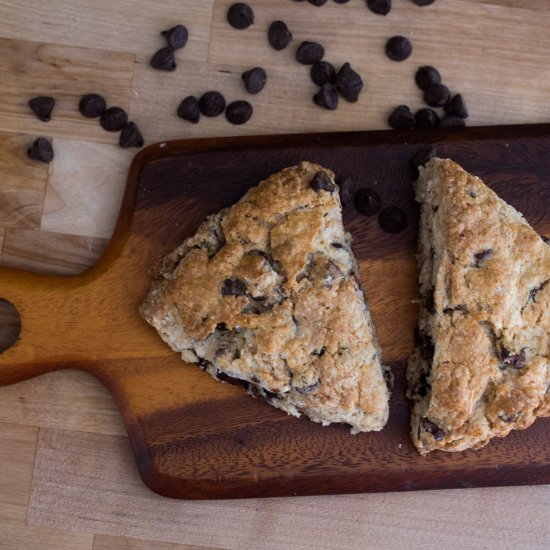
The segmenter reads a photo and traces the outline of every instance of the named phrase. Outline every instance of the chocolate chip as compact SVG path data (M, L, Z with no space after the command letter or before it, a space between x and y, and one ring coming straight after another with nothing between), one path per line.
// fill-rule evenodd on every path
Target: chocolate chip
M221 291L221 295L245 296L247 291L245 282L235 277L232 277L225 280L222 286Z
M331 179L325 172L319 171L313 177L310 183L311 188L318 193L322 190L332 193L337 189Z
M275 50L279 51L285 49L292 39L292 34L289 30L286 24L283 21L277 20L272 22L268 30L268 40L270 44Z
M247 71L242 74L242 78L244 82L245 88L248 93L255 95L262 91L266 83L267 77L266 71L260 67L256 67Z
M221 331L226 331L228 330L226 324L227 323L221 322L216 325L216 330Z
M216 91L209 91L202 95L198 102L200 111L202 114L208 117L215 117L220 115L224 111L226 106L226 102L224 96L220 93Z
M212 365L212 363L211 362L204 358L200 357L198 357L198 361L197 362L200 367L204 370L207 369L205 368Z
M198 123L200 119L199 103L196 97L192 96L188 96L183 99L179 106L177 111L177 115L184 120L188 121L194 124Z
M379 223L381 228L388 233L398 233L404 230L407 226L407 218L403 210L398 207L387 207L380 212L379 217Z
M325 4L328 0L308 0L309 3L314 5L318 7L319 7Z
M346 205L351 202L353 198L353 194L352 189L353 181L351 177L347 176L343 176L336 181L339 187L340 197L342 205Z
M389 126L395 129L407 129L412 128L416 125L416 120L414 114L410 110L408 106L404 105L400 105L393 110L388 119Z
M30 108L40 121L47 122L51 119L51 114L56 102L53 97L45 96L39 96L29 100L28 104Z
M436 148L431 145L422 148L417 151L413 156L410 161L413 168L417 168L422 165L425 165L430 159L434 158L437 154Z
M423 359L429 362L433 360L435 349L432 338L430 336L420 332L420 330L416 326L414 336L415 340L415 344L418 348Z
M311 356L312 355L320 357L323 356L326 352L326 346L322 346L319 350L314 350L311 352Z
M134 122L129 122L122 130L119 139L119 143L120 147L125 148L135 147L139 148L144 145L144 140L142 135L138 128Z
M440 120L439 127L464 127L465 123L464 119L454 115L446 115Z
M505 369L511 367L518 370L522 369L525 365L525 354L523 350L518 353L512 353L504 347L502 345L498 353L498 358L500 361L500 368Z
M174 50L171 46L167 46L158 50L152 57L150 61L150 66L155 69L159 70L168 71L174 71L177 65L175 61Z
M381 199L379 193L373 189L369 188L361 188L355 193L354 200L354 205L357 211L365 216L371 216L376 214L381 209Z
M428 294L425 300L425 307L429 314L435 314L436 312L435 301L435 289L432 287L428 293Z
M333 83L336 77L336 72L333 65L326 61L320 61L312 65L311 69L310 74L311 79L316 85L321 86L326 83Z
M421 426L423 430L429 433L433 436L436 441L440 441L444 439L446 435L446 431L441 428L436 424L432 421L425 417L421 421Z
M367 6L369 10L376 14L381 15L386 15L390 12L391 8L391 0L367 0Z
M518 414L512 414L510 415L506 413L502 412L501 412L497 414L498 418L504 422L509 423L514 422L518 420L519 416Z
M486 262L494 253L493 249L487 249L485 250L484 250L474 254L474 257L475 261L473 267L479 268L483 266Z
M437 84L441 83L441 76L439 72L435 67L431 66L422 66L417 69L415 76L416 83L421 90L425 91L429 86L433 84Z
M335 3L340 4L344 4L349 2L351 0L333 0Z
M168 45L175 49L179 49L184 48L188 40L188 31L185 26L180 24L171 28L167 30L162 31L161 34L166 38Z
M238 100L233 102L228 105L225 113L228 121L232 124L236 125L240 125L244 124L251 118L253 113L253 109L252 105L248 102L243 100Z
M425 6L432 4L435 0L412 0L415 4L422 7Z
M356 71L352 69L350 64L346 62L341 68L336 76L335 82L335 86L337 90L342 96L346 100L353 103L357 101L358 97L362 90L364 84L362 78Z
M550 238L547 237L543 235L541 235L542 240L546 243L549 244L550 244Z
M28 149L27 154L31 159L43 162L48 163L52 161L54 157L54 152L51 143L47 139L43 137L39 137L33 142L32 146Z
M301 43L296 52L296 59L299 63L307 65L311 65L319 61L324 57L325 51L322 45L318 43L309 41L305 41Z
M112 107L107 109L101 114L100 123L103 129L110 131L119 131L127 125L128 121L128 117L126 113L122 108L116 107Z
M386 44L385 51L387 56L391 59L395 61L403 61L407 59L411 54L413 48L411 43L406 37L400 36L394 36L389 39Z
M415 114L416 128L430 128L437 127L440 120L438 114L432 109L428 108L424 108L419 110Z
M461 94L457 94L451 98L444 108L446 113L450 115L454 115L461 118L468 118L469 114L467 107Z
M317 381L309 385L300 387L294 386L294 389L298 392L304 394L309 394L313 392L318 388L320 382L318 379Z
M429 106L436 107L440 107L444 105L449 101L450 93L448 88L444 85L440 83L433 83L426 88L424 95L424 100Z
M332 242L331 245L333 248L340 249L344 248L344 246L340 243L336 242Z
M313 100L315 104L328 110L333 110L337 109L338 105L338 94L334 85L329 82L322 85L319 91L313 96Z
M98 94L93 93L89 94L86 94L81 97L79 104L79 111L84 117L89 118L95 118L101 115L105 111L106 107L106 102L104 98Z
M241 30L247 28L254 23L254 14L252 9L245 3L240 2L232 5L229 9L227 13L227 19L230 25L235 28Z

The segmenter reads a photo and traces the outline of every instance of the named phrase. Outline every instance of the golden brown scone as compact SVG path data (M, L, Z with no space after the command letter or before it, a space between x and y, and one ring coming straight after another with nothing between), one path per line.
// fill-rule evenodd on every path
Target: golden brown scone
M325 425L336 422L349 424L354 432L381 429L387 421L389 396L374 331L359 282L358 270L351 248L351 237L343 228L338 190L332 172L314 164L303 162L298 166L287 168L250 189L237 204L208 218L191 237L162 261L158 277L140 310L145 319L155 327L163 339L187 361L197 363L218 380L243 383L250 393L293 415L303 414Z
M409 359L408 372L409 397L414 400L412 415L412 439L422 455L434 450L457 451L482 448L493 437L504 437L513 429L525 429L538 417L550 415L550 248L517 211L502 200L479 179L469 174L454 162L435 158L421 168L415 196L421 205L419 249L420 315L415 349Z

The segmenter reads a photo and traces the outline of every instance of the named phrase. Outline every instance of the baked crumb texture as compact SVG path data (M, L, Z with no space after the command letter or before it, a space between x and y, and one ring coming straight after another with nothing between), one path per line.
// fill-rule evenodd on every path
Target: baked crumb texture
M505 437L511 430L528 428L538 416L550 416L550 247L528 224L520 213L502 200L478 178L469 174L454 162L435 158L421 171L416 187L416 197L421 206L419 249L419 275L420 309L415 348L408 362L408 397L413 400L411 423L412 438L421 455L434 450L457 451L482 448L493 437Z
M140 310L144 318L155 327L163 339L188 362L196 363L220 381L243 384L249 393L295 416L302 414L321 424L345 423L350 425L352 433L382 429L387 420L389 392L373 327L360 285L358 269L351 247L351 237L343 228L339 195L332 171L303 161L299 166L287 168L250 189L238 203L208 218L193 236L162 260L149 294Z

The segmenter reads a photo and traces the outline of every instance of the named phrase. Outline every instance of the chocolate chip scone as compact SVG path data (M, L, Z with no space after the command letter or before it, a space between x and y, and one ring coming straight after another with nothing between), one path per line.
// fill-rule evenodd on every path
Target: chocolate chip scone
M478 178L469 174L452 161L435 158L421 169L415 196L421 205L419 249L420 312L415 347L408 364L409 398L414 400L412 412L412 439L422 455L434 450L455 451L484 447L492 437L505 437L511 430L528 428L537 417L550 416L550 247L528 224L520 213L502 200Z
M331 171L306 161L297 166L285 169L252 188L233 206L209 217L193 236L162 260L157 277L140 311L145 319L156 328L163 339L188 362L196 363L218 380L242 383L250 393L295 416L302 414L321 424L344 423L351 425L352 433L381 429L387 421L389 394L373 327L360 285L358 269L351 247L351 237L343 228L338 190Z

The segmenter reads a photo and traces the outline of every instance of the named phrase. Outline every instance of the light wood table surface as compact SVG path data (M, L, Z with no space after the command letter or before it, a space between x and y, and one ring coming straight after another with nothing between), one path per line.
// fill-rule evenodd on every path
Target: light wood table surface
M147 143L187 137L384 128L390 107L406 103L414 109L422 107L421 94L414 83L415 68L428 63L438 67L451 91L463 93L470 109L469 125L550 122L550 0L441 0L421 9L408 0L395 0L389 17L376 16L366 9L364 0L318 7L288 0L250 0L257 22L244 32L230 28L225 19L229 0L87 0L0 0L0 264L47 273L77 274L98 260L113 230L128 168L135 152L118 148L116 135L102 131L96 121L82 118L76 108L81 93L102 92L110 104L125 107L143 132ZM410 548L550 548L550 486L212 502L171 501L153 494L140 482L122 422L108 392L89 375L68 370L0 389L0 549L86 549L273 548ZM348 60L363 76L367 87L356 105L343 102L337 112L322 111L310 101L314 91L307 69L292 59L298 42L310 39L324 43L327 59L338 65ZM193 125L174 116L178 103L185 95L198 94L217 88L230 100L250 97L256 111L250 123L240 127L230 125L223 116ZM173 74L154 71L147 65L151 54L164 44L158 32L181 22L191 31L188 46L176 53L178 68ZM275 53L266 42L266 28L273 19L285 19L296 38L287 50ZM414 54L404 63L391 62L383 54L385 39L398 33L412 38ZM27 160L25 150L39 134L53 138L56 157L49 166ZM261 95L246 97L239 74L256 65L268 70L268 83ZM38 122L25 103L35 95L53 95L58 100L51 123Z

